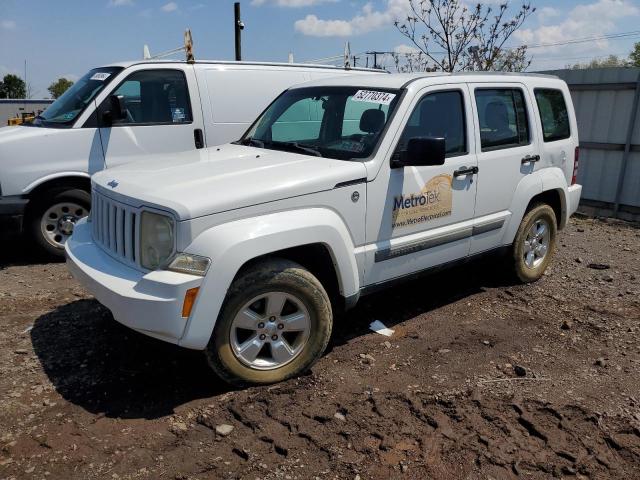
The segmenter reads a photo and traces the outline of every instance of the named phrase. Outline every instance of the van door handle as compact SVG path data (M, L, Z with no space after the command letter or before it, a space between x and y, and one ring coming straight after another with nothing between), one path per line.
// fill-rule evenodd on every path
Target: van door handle
M200 128L194 130L194 138L195 148L198 149L204 148L204 140L203 133L202 129L198 129Z
M453 173L454 177L469 175L477 174L479 170L478 166L474 166L468 168L464 167L454 171Z
M537 155L527 155L521 159L521 164L532 163L534 163L539 161L541 157L540 156L540 155L535 154Z

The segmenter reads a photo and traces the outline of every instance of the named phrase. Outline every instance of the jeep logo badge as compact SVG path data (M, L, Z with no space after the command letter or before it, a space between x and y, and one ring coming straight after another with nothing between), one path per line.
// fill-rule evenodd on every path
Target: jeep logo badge
M106 184L112 188L116 188L119 184L115 179L111 181Z

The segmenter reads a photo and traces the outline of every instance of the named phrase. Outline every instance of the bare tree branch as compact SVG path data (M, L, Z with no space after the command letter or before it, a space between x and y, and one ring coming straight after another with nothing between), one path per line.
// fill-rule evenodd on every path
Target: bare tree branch
M531 61L527 54L527 46L522 46L510 49L504 46L510 38L535 10L529 3L523 3L511 19L507 19L509 5L507 0L494 9L490 6L479 3L470 8L460 0L407 0L411 11L404 21L396 20L395 25L399 32L409 40L416 48L416 52L393 54L394 61L399 71L443 71L486 70L523 71L530 65Z

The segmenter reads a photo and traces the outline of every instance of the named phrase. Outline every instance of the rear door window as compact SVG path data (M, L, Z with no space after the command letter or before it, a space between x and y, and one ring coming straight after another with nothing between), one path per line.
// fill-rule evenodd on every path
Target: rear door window
M142 125L165 124L178 124L191 123L192 116L186 79L183 71L161 69L163 70L145 70L132 73L116 88L112 95L122 95L126 112L126 118L119 121L115 125ZM108 109L108 103L104 107Z
M511 148L530 144L530 138L525 99L521 89L511 88L497 88L493 89L475 89L475 96L479 120L482 151Z
M545 142L549 142L569 138L570 134L569 118L567 108L562 91L554 89L535 89L534 92L541 120L543 132L543 138Z

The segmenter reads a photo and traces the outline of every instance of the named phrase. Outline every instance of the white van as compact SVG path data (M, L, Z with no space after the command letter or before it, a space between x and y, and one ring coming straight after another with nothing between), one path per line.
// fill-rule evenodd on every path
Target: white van
M142 333L189 348L205 350L210 366L224 379L237 385L271 383L300 374L318 359L329 342L334 311L355 305L360 297L401 281L418 281L417 276L491 252L507 252L507 264L522 283L540 279L552 259L558 234L578 207L582 187L576 182L579 138L568 85L557 77L519 74L465 73L336 77L293 87L277 98L237 143L154 159L97 173L92 179L95 206L89 219L81 219L66 246L69 270L122 323ZM424 296L430 296L429 282L424 282Z
M346 70L338 67L294 64L206 61L142 61L115 64L93 69L79 80L29 125L0 128L0 217L25 218L24 227L43 249L53 254L63 255L65 243L78 219L87 215L90 207L90 175L98 171L153 154L168 154L203 148L238 139L262 110L282 91L295 84L345 73L380 74L379 70Z

